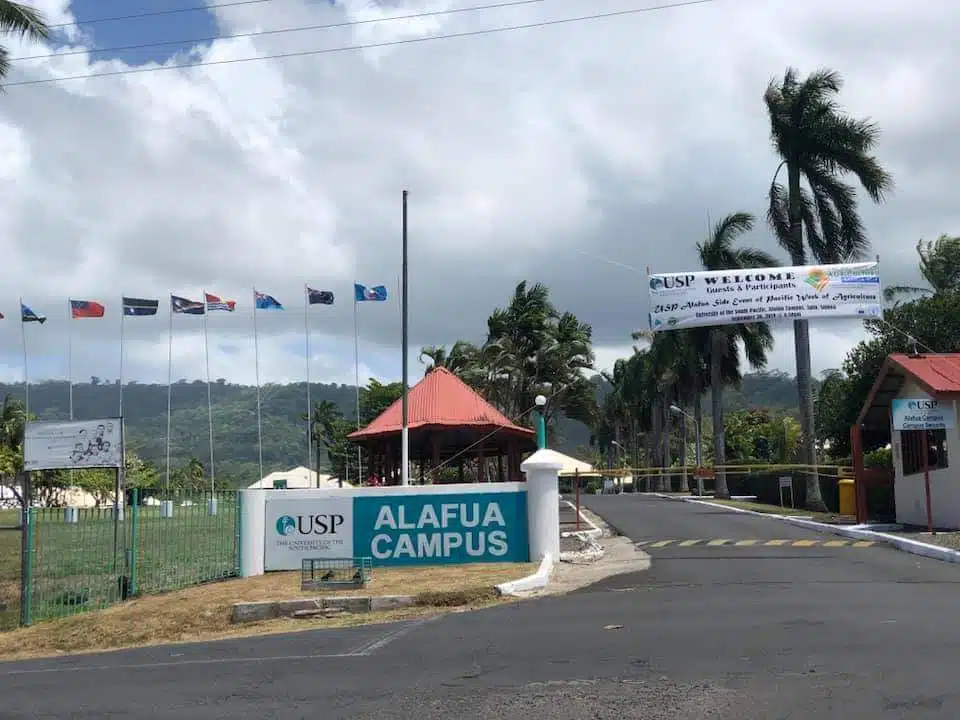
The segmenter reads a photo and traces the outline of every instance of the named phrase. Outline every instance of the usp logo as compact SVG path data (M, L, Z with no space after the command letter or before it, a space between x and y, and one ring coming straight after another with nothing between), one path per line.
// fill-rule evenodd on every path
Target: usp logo
M292 517L288 515L283 515L278 518L276 522L276 533L282 536L287 536L293 534L296 530L296 520Z

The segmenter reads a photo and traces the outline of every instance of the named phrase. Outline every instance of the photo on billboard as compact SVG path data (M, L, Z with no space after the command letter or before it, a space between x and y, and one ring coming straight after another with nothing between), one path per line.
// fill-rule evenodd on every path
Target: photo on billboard
M28 471L62 469L121 468L123 455L122 424L119 417L93 420L53 422L31 422L26 425L24 443L24 469Z

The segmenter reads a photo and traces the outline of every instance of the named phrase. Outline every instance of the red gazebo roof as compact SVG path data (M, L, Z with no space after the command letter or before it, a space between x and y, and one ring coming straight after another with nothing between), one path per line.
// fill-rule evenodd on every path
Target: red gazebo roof
M408 429L414 429L429 426L438 426L452 429L465 427L488 428L496 427L529 437L534 437L534 431L515 424L454 374L445 368L435 368L409 390L408 403ZM362 440L400 433L402 428L402 399L398 399L366 427L347 436L351 440Z

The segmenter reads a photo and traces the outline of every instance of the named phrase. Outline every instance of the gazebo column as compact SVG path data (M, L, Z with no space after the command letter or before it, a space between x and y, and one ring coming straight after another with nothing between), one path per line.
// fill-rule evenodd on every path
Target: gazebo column
M502 448L498 448L497 455L497 482L504 482L504 472L503 461Z
M433 480L435 484L439 481L439 477L436 472L440 465L440 453L441 449L440 444L440 436L434 432L431 432L430 441L431 439L432 453L432 462L431 469L434 473Z
M426 444L422 439L418 446L419 466L419 481L421 485L424 484L426 457Z
M464 483L464 459L462 455L461 455L458 462L458 482L462 484Z
M488 482L487 473L486 460L482 445L477 453L477 471L476 482Z

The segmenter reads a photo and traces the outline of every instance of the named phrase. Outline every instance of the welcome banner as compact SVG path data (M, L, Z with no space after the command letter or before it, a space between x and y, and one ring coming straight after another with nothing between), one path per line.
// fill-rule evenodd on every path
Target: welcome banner
M661 331L685 328L780 320L853 317L866 319L880 317L882 313L882 290L877 262L659 274L649 275L650 310L649 319L651 331Z

